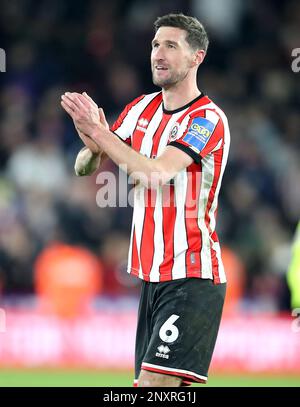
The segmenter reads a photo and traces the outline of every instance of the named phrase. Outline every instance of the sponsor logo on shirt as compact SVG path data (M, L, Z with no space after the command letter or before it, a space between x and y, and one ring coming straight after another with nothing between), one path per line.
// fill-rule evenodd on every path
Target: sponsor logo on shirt
M204 148L208 141L215 128L215 124L205 118L197 117L192 122L186 134L183 139L190 147L192 149L198 153Z

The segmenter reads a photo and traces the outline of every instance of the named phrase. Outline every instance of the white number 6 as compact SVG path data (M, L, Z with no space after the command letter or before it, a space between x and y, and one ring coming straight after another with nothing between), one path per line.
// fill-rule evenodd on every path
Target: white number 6
M179 318L179 316L173 313L161 327L159 332L159 336L161 340L167 343L171 343L175 341L178 338L179 332L178 328L174 325L173 325L175 321Z

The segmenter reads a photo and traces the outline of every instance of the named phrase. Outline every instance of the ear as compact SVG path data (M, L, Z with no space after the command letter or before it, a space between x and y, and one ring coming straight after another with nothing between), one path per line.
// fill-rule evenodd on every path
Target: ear
M204 59L206 54L204 50L198 50L194 52L193 57L193 61L192 66L198 66L202 63Z

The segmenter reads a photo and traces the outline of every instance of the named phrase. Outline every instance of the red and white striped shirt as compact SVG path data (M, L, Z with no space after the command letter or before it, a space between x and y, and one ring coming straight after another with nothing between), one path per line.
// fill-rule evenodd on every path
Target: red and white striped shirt
M162 92L140 96L127 106L110 129L135 150L148 157L154 158L161 155L168 144L183 150L194 159L192 164L178 173L170 183L156 189L148 189L140 185L135 188L134 208L128 266L128 272L146 281L159 282L188 277L211 279L217 284L226 281L218 238L215 229L219 190L228 155L230 140L230 134L226 115L207 96L201 95L187 105L173 111L168 111L163 107Z

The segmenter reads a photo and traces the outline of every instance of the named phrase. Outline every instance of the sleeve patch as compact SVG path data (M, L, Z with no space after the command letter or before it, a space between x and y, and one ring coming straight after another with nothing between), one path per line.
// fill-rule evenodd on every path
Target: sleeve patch
M186 134L183 138L183 141L190 145L191 148L198 153L200 153L207 143L209 139L215 128L215 124L205 118L197 117L192 122Z

